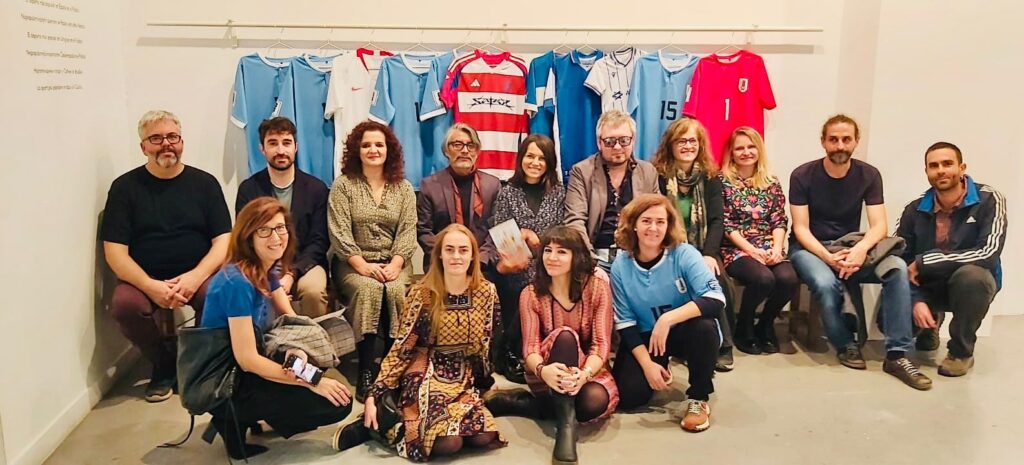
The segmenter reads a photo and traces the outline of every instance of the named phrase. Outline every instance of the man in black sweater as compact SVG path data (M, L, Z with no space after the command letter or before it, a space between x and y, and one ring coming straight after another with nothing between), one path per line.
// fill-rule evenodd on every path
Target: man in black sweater
M296 126L286 117L276 117L262 122L259 128L262 151L267 160L268 168L254 174L239 186L235 207L236 214L249 202L256 198L267 196L276 198L289 209L295 229L293 240L297 240L297 251L292 270L280 277L281 286L291 295L296 296L301 305L300 314L315 317L327 314L327 251L329 244L326 225L328 189L320 180L297 169L295 163L297 151Z
M938 142L928 148L925 155L925 172L932 188L906 206L899 221L896 234L907 241L907 249L903 256L907 263L912 295L914 325L921 329L916 344L918 350L936 350L939 344L938 329L942 322L941 312L953 312L947 355L938 368L938 374L946 376L962 376L972 368L976 332L988 311L991 302L1001 286L1001 252L1004 244L1007 224L1005 200L1001 193L986 185L977 183L967 174L960 149L949 142Z

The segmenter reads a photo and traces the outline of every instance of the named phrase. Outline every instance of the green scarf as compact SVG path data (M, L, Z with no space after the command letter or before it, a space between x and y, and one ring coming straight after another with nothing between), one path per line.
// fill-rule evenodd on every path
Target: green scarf
M689 176L681 171L677 171L676 176L667 179L666 189L668 197L672 199L677 205L680 197L689 195L691 199L690 222L690 227L686 229L688 243L702 251L705 239L707 235L706 210L704 194L704 179L703 171L699 163L695 163Z

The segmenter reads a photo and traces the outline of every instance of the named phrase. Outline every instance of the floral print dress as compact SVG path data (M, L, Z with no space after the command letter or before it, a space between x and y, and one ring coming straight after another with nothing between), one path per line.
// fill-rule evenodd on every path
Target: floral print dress
M785 212L786 198L778 178L772 177L772 182L765 190L754 187L751 180L742 180L736 185L723 177L724 223L724 238L721 250L725 266L747 254L734 245L728 236L734 231L739 231L754 247L769 251L775 244L771 233L776 229L788 229L788 219Z

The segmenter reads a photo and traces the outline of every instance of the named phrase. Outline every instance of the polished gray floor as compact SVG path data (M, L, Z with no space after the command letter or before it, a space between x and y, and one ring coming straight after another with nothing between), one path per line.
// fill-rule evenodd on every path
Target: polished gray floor
M954 379L937 376L935 368L945 351L915 354L936 383L930 392L917 392L881 371L881 348L873 343L864 355L869 359L867 372L856 372L838 365L833 355L801 352L763 356L738 355L735 371L716 376L716 392L712 400L712 428L701 434L687 434L677 426L687 370L682 366L674 366L676 392L658 395L652 407L642 412L618 413L605 425L585 430L579 448L580 464L689 463L718 464L1024 464L1024 338L1024 317L996 317L992 335L979 341L974 370L965 377ZM157 444L181 437L189 421L176 398L160 404L147 404L141 397L147 367L141 366L106 397L47 461L52 464L95 464L128 463L162 464L225 463L227 459L219 440L210 446L195 437L177 449L158 449ZM337 455L328 445L334 426L285 440L268 433L253 440L270 446L270 451L249 461L253 464L348 463L408 463L378 445L366 445ZM498 423L510 446L491 452L474 452L440 462L515 464L550 463L552 425L519 418L500 418ZM204 427L209 417L202 417L198 428Z

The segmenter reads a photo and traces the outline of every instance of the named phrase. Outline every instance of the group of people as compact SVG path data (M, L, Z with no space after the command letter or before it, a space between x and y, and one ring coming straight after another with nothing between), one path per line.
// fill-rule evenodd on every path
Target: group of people
M597 122L599 152L573 166L565 188L559 178L554 142L541 134L526 137L517 154L515 175L506 183L476 169L481 136L465 123L452 125L443 143L450 167L424 179L418 194L404 177L402 147L389 127L367 120L347 136L342 172L331 188L296 168L295 125L284 117L265 120L258 130L268 167L240 184L233 227L219 183L213 176L180 162L184 145L179 119L164 110L146 113L137 126L147 163L114 180L108 196L101 233L106 259L119 279L110 307L123 332L154 365L146 400L167 400L175 383L174 324L169 310L190 304L200 326L229 329L234 356L245 375L231 400L213 411L213 424L233 458L252 456L266 449L245 442L245 428L262 420L285 437L341 421L350 414L353 397L365 403L363 416L336 430L332 445L341 451L375 438L414 462L454 453L465 447L490 448L505 445L493 417L515 415L556 420L553 460L576 463L576 426L647 404L655 392L672 389L671 356L687 364L689 379L681 428L696 433L710 428L714 372L734 369L733 346L748 355L779 352L773 323L802 280L819 306L827 335L842 365L861 370L867 366L842 310L844 290L853 283L882 283L880 326L886 336L883 370L916 389L930 389L931 381L907 355L913 347L936 350L943 313L952 313L948 354L937 370L945 376L964 376L972 366L976 332L1001 284L1000 256L1007 226L1003 195L967 176L960 149L942 141L925 150L925 171L932 188L907 205L896 228L897 246L888 237L881 176L875 167L851 157L861 136L856 121L842 114L826 120L820 136L825 156L796 168L790 178L788 217L782 184L770 171L762 137L751 127L732 132L721 167L714 164L707 132L695 118L681 118L667 127L651 164L633 156L636 124L628 114L611 109ZM358 365L355 394L329 376L313 386L261 352L261 336L276 315L322 316L328 309L328 281L345 308L357 339ZM488 229L513 218L534 258L500 253ZM418 243L424 254L424 277L412 283L412 259ZM494 390L495 370L529 389ZM862 209L867 209L868 229L860 233ZM227 421L227 408L236 409L238 422ZM743 286L742 296L735 295L734 282Z

